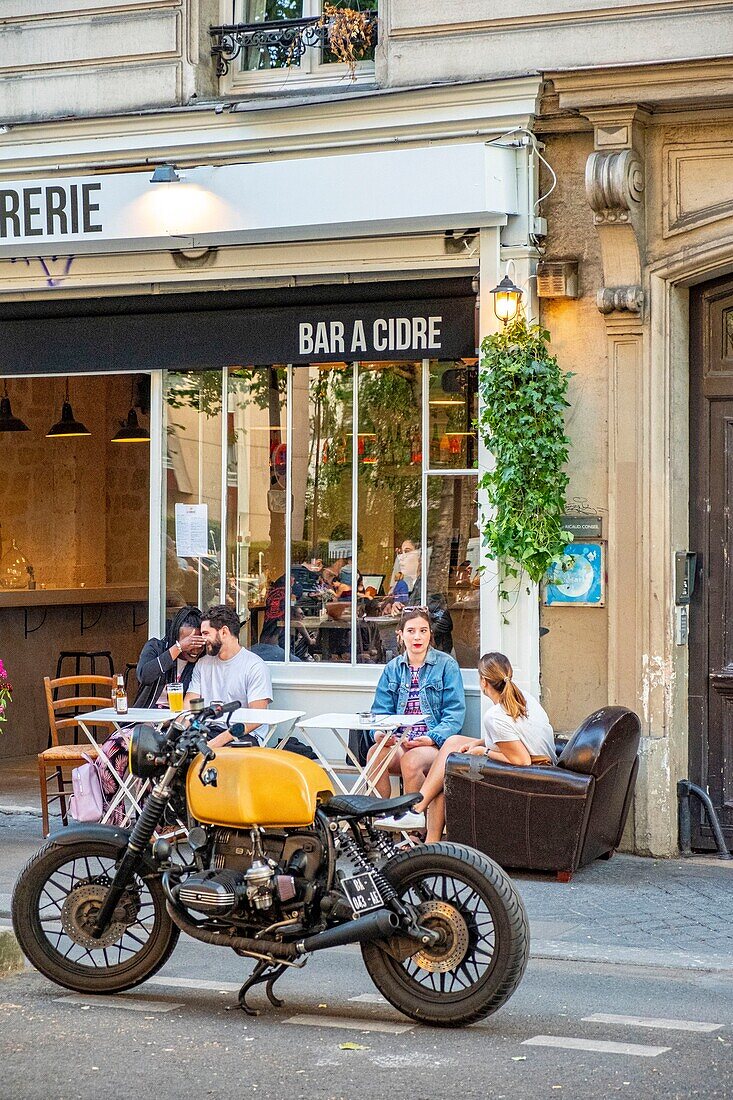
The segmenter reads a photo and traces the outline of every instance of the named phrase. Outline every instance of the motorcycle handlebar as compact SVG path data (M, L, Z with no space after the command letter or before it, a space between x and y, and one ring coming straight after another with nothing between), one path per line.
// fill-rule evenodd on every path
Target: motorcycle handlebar
M241 707L241 701L233 701L225 704L218 701L213 701L207 709L211 712L212 717L217 718L232 713Z

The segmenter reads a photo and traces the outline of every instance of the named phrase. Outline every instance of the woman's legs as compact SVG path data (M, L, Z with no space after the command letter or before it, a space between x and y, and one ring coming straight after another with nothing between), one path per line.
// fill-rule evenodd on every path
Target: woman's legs
M401 761L401 771L405 793L412 793L420 791L422 785L438 753L437 747L420 746L411 749L403 750Z
M379 777L375 783L373 776L380 771L386 755L391 749L390 738L384 738L371 747L367 753L367 766L364 774L374 785L379 795L383 798L389 798L391 794L391 787L390 776L400 774L400 766L403 749L399 747L389 766Z
M447 757L452 753L460 751L465 744L472 745L477 743L475 738L469 738L462 735L456 735L447 739L440 749L431 767L425 780L420 789L422 800L414 808L415 812L425 812L427 808L438 795L442 793L444 781L444 776Z
M433 800L428 807L426 818L427 824L426 843L438 843L442 838L445 826L445 794L441 791Z

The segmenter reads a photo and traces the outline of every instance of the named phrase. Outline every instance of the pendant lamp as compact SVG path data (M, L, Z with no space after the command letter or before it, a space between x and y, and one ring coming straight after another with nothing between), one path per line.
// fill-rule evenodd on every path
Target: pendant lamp
M4 394L0 402L0 433L7 432L14 432L29 431L28 426L19 418L13 416L10 401L8 394L7 381L4 381Z
M120 428L112 438L111 442L122 443L150 443L149 431L139 424L135 404L135 376L133 375L131 383L131 399L129 412L125 421L120 421Z
M47 438L66 438L90 436L90 432L82 423L75 420L72 408L69 401L69 380L67 376L65 388L65 399L62 405L60 420L52 426L46 434Z

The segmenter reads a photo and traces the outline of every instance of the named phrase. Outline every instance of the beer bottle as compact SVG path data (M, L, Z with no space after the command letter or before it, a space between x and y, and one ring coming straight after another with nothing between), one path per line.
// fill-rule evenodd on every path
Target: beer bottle
M124 678L122 674L117 674L116 679L116 685L112 693L114 708L117 714L123 715L128 713L128 700L126 690L124 684Z

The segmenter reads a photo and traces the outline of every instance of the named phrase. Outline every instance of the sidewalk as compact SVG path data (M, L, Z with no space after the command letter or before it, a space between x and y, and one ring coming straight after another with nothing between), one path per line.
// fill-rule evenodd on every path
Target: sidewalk
M599 861L576 873L569 885L555 882L554 876L517 874L512 877L526 905L531 927L532 957L706 971L733 971L733 863L706 856L672 860L657 860L618 854L610 862ZM0 764L0 923L8 917L13 882L26 860L42 843L35 758Z

